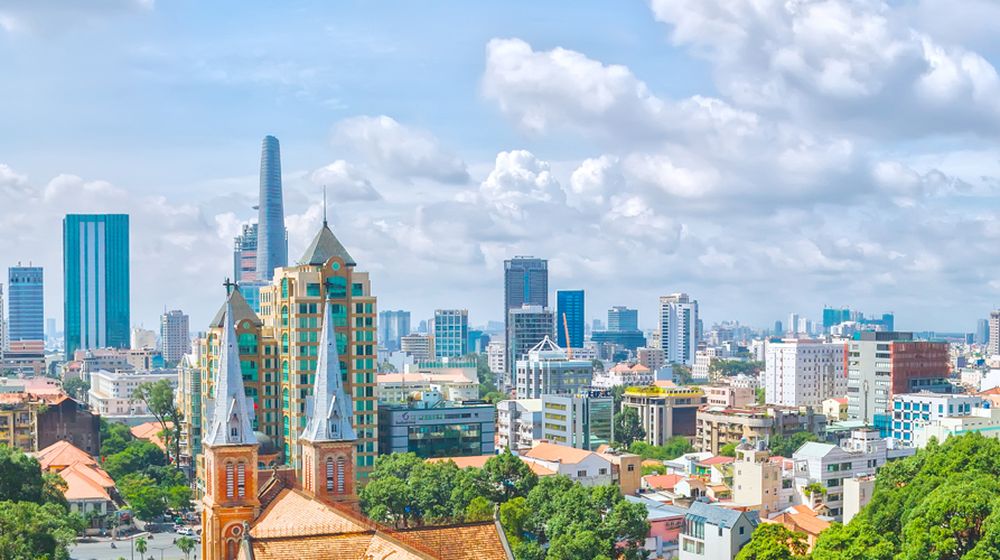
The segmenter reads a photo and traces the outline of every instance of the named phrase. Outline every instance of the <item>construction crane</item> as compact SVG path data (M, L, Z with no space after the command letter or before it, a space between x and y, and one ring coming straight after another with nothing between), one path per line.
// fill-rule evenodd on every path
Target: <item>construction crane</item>
M562 319L566 341L567 359L572 359L572 349L568 327L568 323L565 311L562 315Z

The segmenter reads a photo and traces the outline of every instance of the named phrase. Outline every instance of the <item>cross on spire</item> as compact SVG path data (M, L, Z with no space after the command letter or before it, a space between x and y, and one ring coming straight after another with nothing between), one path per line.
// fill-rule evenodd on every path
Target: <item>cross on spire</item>
M326 185L323 185L323 226L326 227L328 226L327 217L327 189Z
M224 283L223 281L223 285L226 289L227 296L232 293L233 289L239 285L237 283L232 281L229 277L226 277Z

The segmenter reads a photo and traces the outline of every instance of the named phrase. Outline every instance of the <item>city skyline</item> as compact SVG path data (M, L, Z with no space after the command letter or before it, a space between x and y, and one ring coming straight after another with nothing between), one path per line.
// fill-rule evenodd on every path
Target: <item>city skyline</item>
M899 329L971 332L1000 302L995 252L999 166L994 153L999 124L998 46L990 39L995 12L954 14L964 25L941 25L935 1L839 14L848 28L872 29L864 48L801 11L762 18L753 38L771 38L801 57L798 65L760 64L774 55L746 48L734 34L705 32L732 26L725 16L659 1L608 8L599 2L562 14L547 6L534 18L518 18L530 5L439 7L346 7L291 11L285 21L265 9L236 14L221 38L215 24L178 33L177 21L189 20L191 6L128 2L77 18L73 7L0 7L0 70L18 76L23 86L0 93L0 114L15 133L0 140L0 196L9 207L24 209L25 220L4 220L0 267L30 260L46 269L46 317L62 318L61 246L51 234L68 213L128 213L132 218L132 286L132 323L153 326L164 307L189 311L194 332L206 329L223 279L232 272L232 240L256 214L261 136L281 138L289 254L300 254L323 219L321 184L330 187L330 225L351 252L367 265L383 308L411 310L417 322L439 308L469 308L470 326L504 318L499 304L504 260L527 253L550 261L549 289L585 289L589 322L616 304L638 309L642 328L654 328L658 296L683 291L697 297L706 327L725 318L764 328L794 312L818 322L824 304L895 313ZM48 87L48 76L79 77L79 93ZM814 24L827 46L816 45L788 30ZM934 73L926 52L938 52L953 74ZM846 62L842 75L822 66L826 54ZM231 11L219 6L203 14L209 24ZM925 51L909 32L920 32L938 51ZM435 38L443 28L453 35L450 43ZM582 82L566 79L577 71L589 76ZM260 48L237 50L252 38Z

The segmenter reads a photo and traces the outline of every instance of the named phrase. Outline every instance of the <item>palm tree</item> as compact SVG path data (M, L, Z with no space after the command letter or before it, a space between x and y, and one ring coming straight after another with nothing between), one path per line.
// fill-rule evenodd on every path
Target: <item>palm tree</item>
M141 559L147 550L147 543L146 539L142 537L135 538L134 544L135 550L139 552Z
M184 553L186 558L189 559L191 551L195 548L195 542L191 537L183 536L178 538L176 542L176 546Z

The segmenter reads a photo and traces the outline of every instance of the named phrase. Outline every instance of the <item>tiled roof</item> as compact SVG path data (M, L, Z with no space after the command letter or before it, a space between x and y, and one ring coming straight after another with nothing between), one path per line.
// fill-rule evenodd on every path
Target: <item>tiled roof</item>
M523 454L527 457L552 462L559 462L563 464L577 464L591 456L593 452L581 449L551 443L541 442Z
M759 520L757 512L742 512L729 509L716 505L708 504L696 501L691 504L687 516L699 517L703 518L707 524L719 527L728 528L733 527L741 515L746 515L755 526Z
M254 326L261 326L263 322L247 303L240 290L236 289L231 292L227 299L227 303L222 304L209 326L219 328L223 326L223 320L225 315L227 304L231 304L233 312L233 325L245 320L249 320Z
M166 450L165 445L159 434L162 430L160 423L154 421L140 424L131 428L130 432L135 438L149 441L161 449ZM173 429L173 422L168 422L168 429Z
M437 558L444 560L507 560L498 528L493 521L483 522L449 526L425 527L399 531L398 536L405 540L412 540L424 549L435 553Z
M110 501L111 497L109 491L114 487L114 483L110 476L97 466L80 463L76 463L62 470L58 474L66 481L67 487L64 495L68 501L79 500L90 500L101 499Z
M675 474L666 474L664 475L648 475L641 478L647 487L659 490L673 490L677 483L685 477Z
M829 528L831 524L830 522L819 518L815 512L805 505L797 505L788 508L773 520L781 523L791 530L796 531L802 531L814 536Z
M654 521L686 516L687 510L688 509L671 504L656 501L645 497L627 495L623 497L629 502L642 504L647 510L647 521Z
M299 261L298 265L323 265L332 257L336 256L342 259L347 266L353 266L357 264L345 248L329 228L325 222L322 227L312 241Z
M96 465L96 461L92 456L65 440L61 440L33 454L39 462L43 470L48 470L54 468L63 468L78 463Z
M726 464L734 462L736 460L732 457L722 456L714 456L702 460L697 463L700 465L708 466Z
M250 531L252 537L257 538L296 536L298 537L315 535L353 533L367 531L369 527L333 508L299 490L285 488L261 514L254 523Z
M314 559L364 559L372 540L372 534L368 532L336 535L324 535L305 537L270 538L265 540L251 539L254 560L285 559L307 560Z
M486 462L496 455L480 455L478 456L450 457L432 458L427 462L437 462L452 461L461 469L473 467L476 468L483 468ZM531 469L537 476L550 476L556 474L556 472L532 461L528 461L521 458Z

